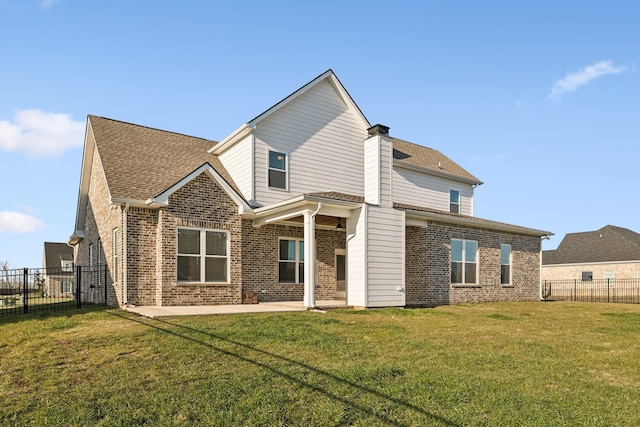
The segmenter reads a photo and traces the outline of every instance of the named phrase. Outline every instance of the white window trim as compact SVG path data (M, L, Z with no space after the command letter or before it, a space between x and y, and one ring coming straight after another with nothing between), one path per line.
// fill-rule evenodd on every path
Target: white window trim
M451 282L451 286L462 287L467 286L471 287L475 287L479 286L478 282L479 270L479 245L478 241L469 239L462 239L452 238L451 241L458 241L463 242L462 249L462 272L463 276L462 278L462 282ZM465 253L466 251L464 242L475 242L476 244L475 264L476 270L475 274L476 278L476 283L465 283L465 264L468 263L465 259ZM451 263L453 262L451 259L452 252L451 247L449 252L450 256L450 263L449 267L451 270ZM451 274L448 275L451 277Z
M73 272L73 262L71 261L61 261L62 269L62 271L67 272Z
M513 266L512 245L503 243L500 246L500 259L501 271L500 269L501 277L502 280L502 266L508 264L503 264L502 261L502 247L504 246L508 246L509 248L509 258L508 262L509 268L509 273L508 282L503 284L501 279L501 286L506 287L513 287L512 280Z
M119 272L118 264L119 256L119 244L120 246L118 228L113 228L113 239L112 243L113 261L114 265L113 272L113 281L118 283L119 276L118 278Z
M101 245L101 241L100 237L97 241L97 259L98 279L98 284L101 285L102 276L101 269L101 258L102 252Z
M290 155L288 152L280 151L273 149L267 148L266 159L267 172L266 179L266 184L268 189L278 191L289 191L289 185ZM269 184L269 173L271 169L282 172L282 169L271 168L269 164L270 158L270 152L279 153L285 155L285 188L271 187Z
M451 211L451 205L454 204L458 206L458 214L461 214L461 194L460 190L450 188L449 191L449 212L451 213L455 213ZM458 195L457 199L457 203L452 203L451 200L451 194L454 190Z
M73 293L73 289L72 282L70 281L63 281L62 284L62 288L61 290L63 294L68 294ZM65 289L65 284L69 284L68 285L69 290L67 292Z
M195 227L181 227L176 227L176 270L175 272L176 282L181 283L196 283L219 284L230 284L230 234L228 230L199 228ZM200 281L190 281L178 280L178 270L177 260L178 256L190 256L194 257L197 255L189 254L178 254L178 233L180 229L196 230L200 232L200 254L197 256L201 258L200 267ZM206 257L213 258L225 258L227 266L226 271L226 277L225 281L206 281ZM226 236L226 256L212 255L206 255L206 232L223 232Z
M614 270L604 270L603 275L604 280L605 284L610 283L608 284L613 284L615 281L615 275ZM609 275L610 272L610 277L606 277Z
M304 238L284 237L279 237L278 242L278 277L279 275L279 266L280 262L289 262L293 263L294 261L288 260L280 260L280 242L284 240L287 241L296 241L295 247L295 282L280 282L280 276L278 279L279 284L288 285L292 285L294 284L299 285L304 284L303 281L304 277L300 278L299 268L299 264L307 261L300 261L300 242L304 242Z

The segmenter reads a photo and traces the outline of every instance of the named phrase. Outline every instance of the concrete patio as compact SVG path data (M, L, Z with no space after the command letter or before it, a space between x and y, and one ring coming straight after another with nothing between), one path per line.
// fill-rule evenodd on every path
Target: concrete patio
M258 313L273 312L309 311L304 305L303 301L286 301L284 302L262 302L258 304L247 304L204 306L127 306L122 309L149 318L176 316L203 315L226 314ZM317 301L315 311L322 311L328 309L336 309L340 308L345 309L353 307L346 305L344 300L325 300L323 301Z

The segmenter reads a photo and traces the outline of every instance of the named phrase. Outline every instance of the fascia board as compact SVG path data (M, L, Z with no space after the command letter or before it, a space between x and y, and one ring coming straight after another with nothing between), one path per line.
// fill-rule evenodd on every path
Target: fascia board
M562 267L583 266L597 265L602 266L616 264L633 264L640 263L640 260L625 260L623 261L615 261L581 262L572 263L554 264L542 264L542 267Z
M250 126L249 124L245 123L228 136L208 150L209 154L219 155L238 142L244 139L248 135L252 133L256 126Z
M393 163L394 167L398 167L404 169L410 170L418 172L449 179L477 186L484 184L481 181L463 177L456 175L440 171L430 168L416 165L394 159Z
M406 209L401 209L406 211L407 218L430 220L436 222L467 226L483 229L507 232L529 235L539 237L552 236L553 232L551 232L508 224L486 222L480 221L474 218L459 217L455 216L440 214L432 212L425 212Z
M252 209L244 200L219 174L209 163L205 163L169 188L155 197L146 201L147 206L167 206L169 201L169 197L178 190L204 172L209 173L220 186L234 201L241 211L250 210Z
M89 188L92 170L93 159L96 148L96 144L89 117L87 117L87 122L86 126L84 143L82 161L80 181L78 196L75 227L76 232L77 230L83 232L87 209Z

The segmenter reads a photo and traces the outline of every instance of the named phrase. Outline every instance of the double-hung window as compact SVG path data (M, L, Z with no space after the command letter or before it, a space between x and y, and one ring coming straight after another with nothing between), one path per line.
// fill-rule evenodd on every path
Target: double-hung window
M457 190L450 190L450 212L452 213L456 213L456 214L460 213L460 192Z
M511 245L507 244L501 244L501 285L507 285L511 284Z
M477 284L477 259L478 245L477 241L457 239L451 239L451 284Z
M94 263L94 247L93 243L90 243L88 248L89 250L89 270L92 271L93 271Z
M62 261L62 271L67 272L72 272L73 270L73 262L71 261Z
M62 293L68 294L72 293L72 282L70 281L63 281L62 284Z
M213 230L182 228L178 228L177 263L177 280L187 282L228 282L229 243L228 232L219 230Z
M279 283L304 283L304 241L299 239L279 239Z
M273 151L269 151L268 156L268 185L270 188L287 189L287 155L284 153Z

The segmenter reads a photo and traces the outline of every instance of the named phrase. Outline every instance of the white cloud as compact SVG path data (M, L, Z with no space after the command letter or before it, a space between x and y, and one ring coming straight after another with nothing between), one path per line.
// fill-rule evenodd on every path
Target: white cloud
M39 3L39 5L45 9L49 9L59 2L57 1L59 0L41 0L37 3Z
M574 91L581 86L601 76L609 74L619 74L628 70L628 68L621 66L617 67L613 65L612 61L601 61L588 66L581 70L574 73L569 74L562 79L557 81L554 85L547 99L555 100L559 100L565 93Z
M36 109L19 111L15 116L13 122L7 121L0 121L0 148L9 151L23 151L36 156L56 156L68 149L83 146L84 122L74 122L68 114L49 113Z
M0 211L0 232L17 233L30 233L43 225L42 221L32 216L15 211Z

